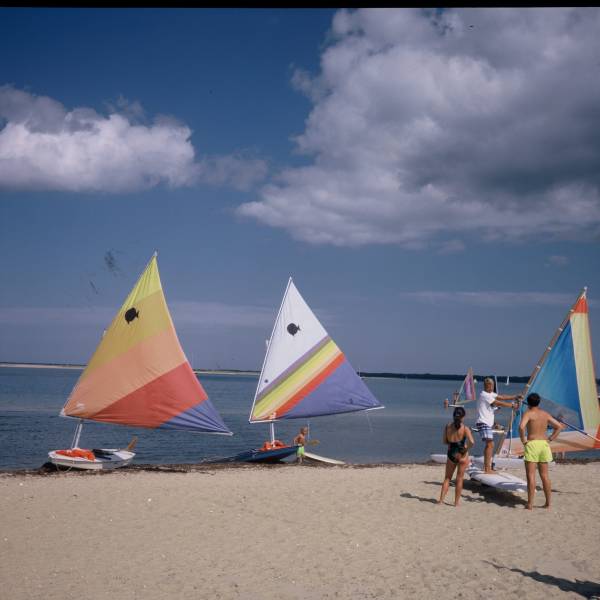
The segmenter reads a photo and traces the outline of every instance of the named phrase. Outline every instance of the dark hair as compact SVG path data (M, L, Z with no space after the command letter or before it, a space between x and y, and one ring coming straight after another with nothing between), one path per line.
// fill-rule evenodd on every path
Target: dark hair
M539 406L541 399L539 395L540 394L534 393L530 393L527 398L527 402L528 406L533 407Z
M465 409L462 407L456 407L453 412L453 422L454 426L457 430L460 429L461 424L463 418L465 417L466 413Z

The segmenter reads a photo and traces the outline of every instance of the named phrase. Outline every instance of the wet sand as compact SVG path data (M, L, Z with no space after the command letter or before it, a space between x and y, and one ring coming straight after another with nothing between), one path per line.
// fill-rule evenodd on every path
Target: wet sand
M600 597L600 503L600 463L557 465L552 471L553 509L526 511L524 496L491 491L466 481L460 508L451 507L455 488L450 489L446 505L436 506L444 466L404 465L363 467L253 466L196 469L190 472L127 470L106 473L0 474L0 509L2 516L0 543L0 579L6 588L1 596L15 600L214 598L274 599L369 598L526 598L530 599ZM544 497L539 490L535 504L541 507Z

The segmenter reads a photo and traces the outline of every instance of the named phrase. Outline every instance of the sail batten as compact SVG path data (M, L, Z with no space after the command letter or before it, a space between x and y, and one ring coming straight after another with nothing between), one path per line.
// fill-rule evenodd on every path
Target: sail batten
M97 421L137 427L183 429L211 433L231 434L212 404L192 369L181 347L164 297L155 254L110 325L63 408L61 415Z
M352 367L341 350L330 337L300 294L290 277L275 323L268 346L250 415L250 422L263 422L284 419L307 418L382 407Z

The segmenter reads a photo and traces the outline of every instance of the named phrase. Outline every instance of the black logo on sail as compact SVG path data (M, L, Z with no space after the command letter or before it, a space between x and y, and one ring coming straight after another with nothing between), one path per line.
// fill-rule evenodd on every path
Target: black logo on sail
M127 323L128 324L134 320L134 319L139 317L139 312L134 306L126 311L124 317Z

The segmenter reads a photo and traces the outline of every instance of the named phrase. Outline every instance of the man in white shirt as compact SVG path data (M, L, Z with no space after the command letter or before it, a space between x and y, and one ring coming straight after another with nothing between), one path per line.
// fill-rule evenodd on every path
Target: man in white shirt
M494 392L494 380L488 377L484 379L484 390L480 393L477 404L478 412L478 416L476 427L480 434L480 438L485 443L484 454L484 469L485 473L493 473L492 465L494 412L496 407L509 407L517 410L519 406L521 396L517 395L509 396L503 396Z

